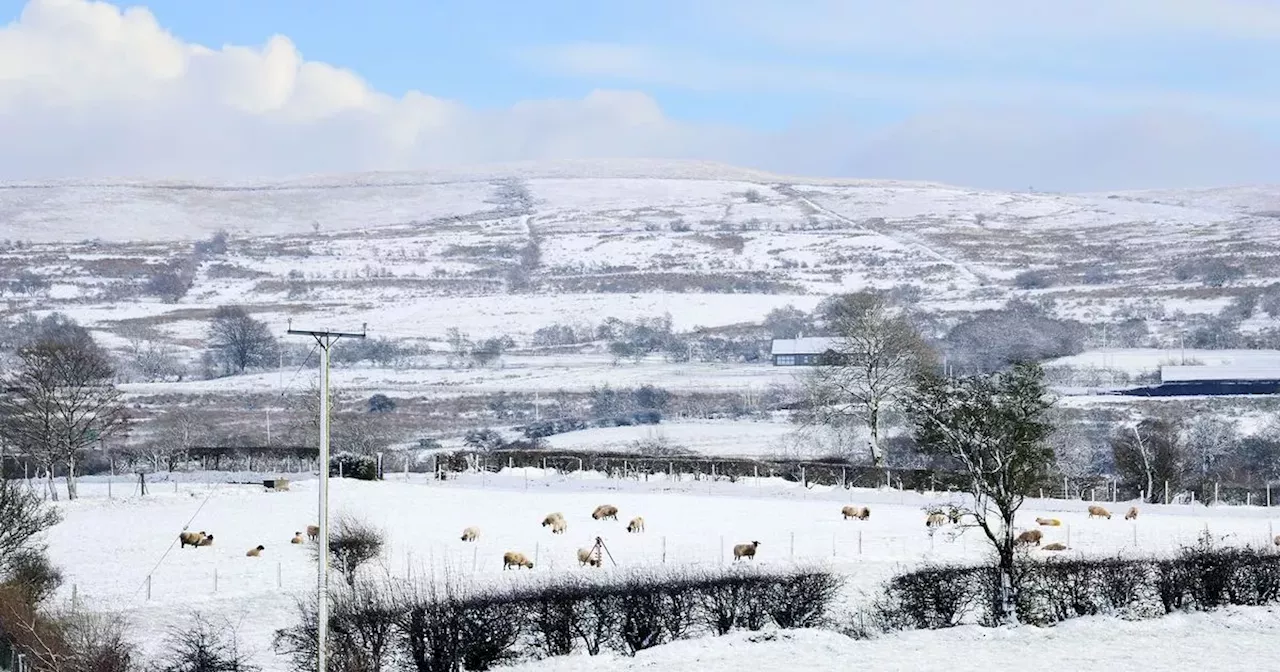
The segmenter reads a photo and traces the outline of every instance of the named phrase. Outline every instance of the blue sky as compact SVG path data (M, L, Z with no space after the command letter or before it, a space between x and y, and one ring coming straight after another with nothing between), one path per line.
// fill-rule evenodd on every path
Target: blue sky
M599 90L634 92L651 98L672 131L656 141L620 143L630 154L649 143L670 154L691 136L724 136L692 158L732 160L776 170L861 176L881 169L886 176L953 180L969 175L972 183L1005 186L1019 182L1038 156L1107 153L1119 134L1125 155L1115 157L1106 180L1144 171L1138 155L1160 154L1152 163L1210 161L1257 166L1214 173L1151 165L1148 183L1280 178L1265 168L1280 140L1280 75L1273 64L1280 56L1280 0L1065 0L1054 4L1007 0L894 0L713 0L587 1L285 0L144 0L160 29L183 41L219 49L226 44L262 48L273 34L286 36L304 59L352 70L373 89L397 99L412 91L461 105L478 117L509 126L531 101L581 101ZM32 0L51 12L83 11L84 0ZM17 20L26 2L0 0L0 19ZM1065 188L1088 187L1088 179L1060 179L1048 170L1044 178ZM984 153L1000 165L969 168ZM506 157L488 147L478 155ZM946 156L929 158L933 145Z

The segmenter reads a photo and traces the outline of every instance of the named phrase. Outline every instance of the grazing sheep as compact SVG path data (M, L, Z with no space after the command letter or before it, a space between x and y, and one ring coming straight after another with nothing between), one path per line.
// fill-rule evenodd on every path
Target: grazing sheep
M1060 526L1061 524L1060 520L1053 518L1036 518L1036 524L1043 526Z
M255 548L248 550L246 554L247 557L259 557L261 553L266 548L262 545L260 545Z
M475 542L479 535L479 528L472 526L464 529L461 537L461 541L468 542Z
M593 548L579 548L577 551L577 557L581 567L587 565L594 566L600 566L600 559L593 556Z
M307 534L308 540L314 541L318 539L320 530L318 525L307 525Z
M958 509L953 508L946 514L952 524L959 524L964 514L964 512Z
M504 565L504 571L512 567L525 567L532 570L534 564L532 561L528 560L526 556L522 553L512 551L508 551L503 555Z
M198 546L203 547L212 546L214 542L214 536L211 534L202 538L199 542Z
M1139 511L1136 506L1131 506L1125 515L1124 520L1134 520L1138 517Z
M1278 547L1280 547L1280 535L1277 535L1274 539L1274 544Z
M735 562L744 557L754 560L758 546L760 542L756 541L745 544L738 544L733 547L733 551Z
M1015 544L1034 544L1039 546L1043 536L1042 532L1039 530L1030 530L1021 532L1015 540Z
M1095 505L1088 506L1088 518L1091 519L1097 517L1104 517L1109 520L1111 516L1110 512L1103 507Z
M1049 551L1063 551L1068 550L1064 544L1057 542L1047 544L1042 547L1042 550Z
M305 541L301 532L295 532L295 536L291 539L290 544L303 544Z
M556 521L564 521L563 513L555 512L545 516L541 524L542 527L553 526Z
M552 522L551 526L553 534L564 534L567 530L567 523L562 517Z
M645 522L643 517L636 517L630 521L626 529L630 533L639 533L644 531L645 527Z
M860 520L868 520L870 513L869 508L865 507L846 506L842 508L842 517L846 520L850 518L854 518Z
M207 534L203 531L197 532L188 532L184 531L179 533L180 548L185 548L185 546L189 545L193 547L198 547Z
M592 514L592 518L598 520L606 519L617 520L618 509L614 506L606 504L596 507Z
M926 527L931 529L940 527L946 525L949 520L948 516L942 513L932 513L927 516L926 521Z

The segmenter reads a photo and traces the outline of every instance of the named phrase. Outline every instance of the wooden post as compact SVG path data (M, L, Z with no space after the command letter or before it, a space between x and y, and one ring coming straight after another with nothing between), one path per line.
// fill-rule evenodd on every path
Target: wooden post
M1251 506L1251 491L1247 491L1246 494L1246 506Z
M1071 547L1071 526L1067 525L1066 527L1067 547Z
M832 538L832 558L836 557L837 553L837 546L836 535L837 534L833 533Z
M473 547L473 575L477 571L478 565L478 547Z
M794 561L794 539L795 535L793 530L790 534L790 558Z
M1169 503L1169 485L1167 479L1164 484L1164 502L1167 506Z
M1269 482L1266 487L1266 506L1269 508L1271 505L1271 486Z
M1217 505L1219 502L1219 489L1220 483L1215 481L1214 488L1214 505Z
M664 535L661 539L662 549L662 563L666 564L667 551L667 547L666 538Z
M152 577L149 573L146 578L146 599L149 601L152 595Z
M277 561L277 589L282 588L282 570L281 563Z
M534 561L536 565L538 562L539 555L540 551L540 543L536 543L535 546L535 557Z
M218 572L216 566L213 571L213 592L216 594L218 590Z
M858 554L860 557L863 553L863 535L862 530L858 530L857 545Z
M724 538L722 535L720 538L720 561L722 565L725 561L724 542Z
M1063 499L1069 499L1068 483L1068 479L1065 475L1063 478Z

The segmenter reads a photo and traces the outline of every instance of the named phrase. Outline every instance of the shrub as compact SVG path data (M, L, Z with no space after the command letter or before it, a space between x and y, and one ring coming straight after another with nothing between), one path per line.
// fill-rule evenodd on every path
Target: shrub
M1026 290L1050 288L1052 285L1052 279L1049 273L1043 270L1029 270L1018 273L1013 280L1015 287Z
M166 640L165 656L155 668L156 672L257 672L261 667L250 664L246 655L240 648L231 623L214 625L197 613L188 626L171 628Z
M332 566L344 576L349 586L355 588L356 574L360 567L381 555L385 542L385 535L381 530L366 522L349 516L340 516L329 538L329 553Z
M346 452L340 452L330 457L330 476L341 476L354 479L371 481L380 479L378 471L377 459L369 455L362 455Z

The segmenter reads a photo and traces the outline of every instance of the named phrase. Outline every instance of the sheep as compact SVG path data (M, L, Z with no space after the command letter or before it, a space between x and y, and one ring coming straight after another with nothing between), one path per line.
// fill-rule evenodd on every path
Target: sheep
M952 524L959 524L963 516L965 515L964 512L956 508L954 508L949 511L947 515L949 519Z
M1280 547L1280 535L1278 535L1273 540L1274 544L1278 547Z
M193 547L198 547L207 534L203 531L197 532L190 532L184 531L179 533L180 548L185 548L185 546L189 545Z
M640 533L644 531L645 527L645 522L643 517L636 517L630 521L626 529L630 533Z
M932 513L927 516L926 521L926 527L931 529L940 527L946 525L949 519L948 516L942 513Z
M559 512L554 512L545 516L541 524L542 527L553 526L557 520L562 521L564 520L563 514Z
M562 517L552 522L551 526L553 534L564 534L567 530L567 523Z
M256 547L248 550L246 554L247 557L259 557L261 553L266 548L262 545L259 545Z
M1139 511L1136 506L1131 506L1125 515L1124 520L1134 520L1138 517Z
M593 550L592 548L579 548L577 551L577 557L581 567L588 565L597 567L601 565L599 558L594 557Z
M860 520L868 520L870 513L869 508L865 507L845 506L841 511L843 519L854 518Z
M1021 532L1015 540L1015 544L1034 544L1039 546L1043 536L1042 532L1039 530L1030 530Z
M1095 505L1088 506L1088 518L1091 519L1097 517L1104 517L1109 520L1111 519L1111 515L1109 511L1103 507Z
M614 506L606 504L596 507L592 514L592 518L598 520L606 519L617 520L618 509Z
M1060 520L1053 518L1036 518L1036 524L1043 526L1060 526L1061 524Z
M294 536L289 543L293 544L303 544L305 541L301 532L295 532Z
M1063 551L1068 550L1064 544L1057 542L1047 544L1042 547L1042 550L1047 551Z
M738 544L733 547L733 551L735 562L744 557L754 560L759 542L757 541L753 541L745 544Z
M473 525L464 529L461 537L461 541L468 542L475 542L479 535L479 529Z
M526 556L522 553L512 551L508 551L503 555L504 565L504 571L512 567L525 567L532 570L534 564L532 561L528 560Z
M211 534L202 538L199 542L198 546L203 547L212 546L214 542L214 536Z
M314 541L318 539L320 530L318 525L307 525L307 534L308 540Z

